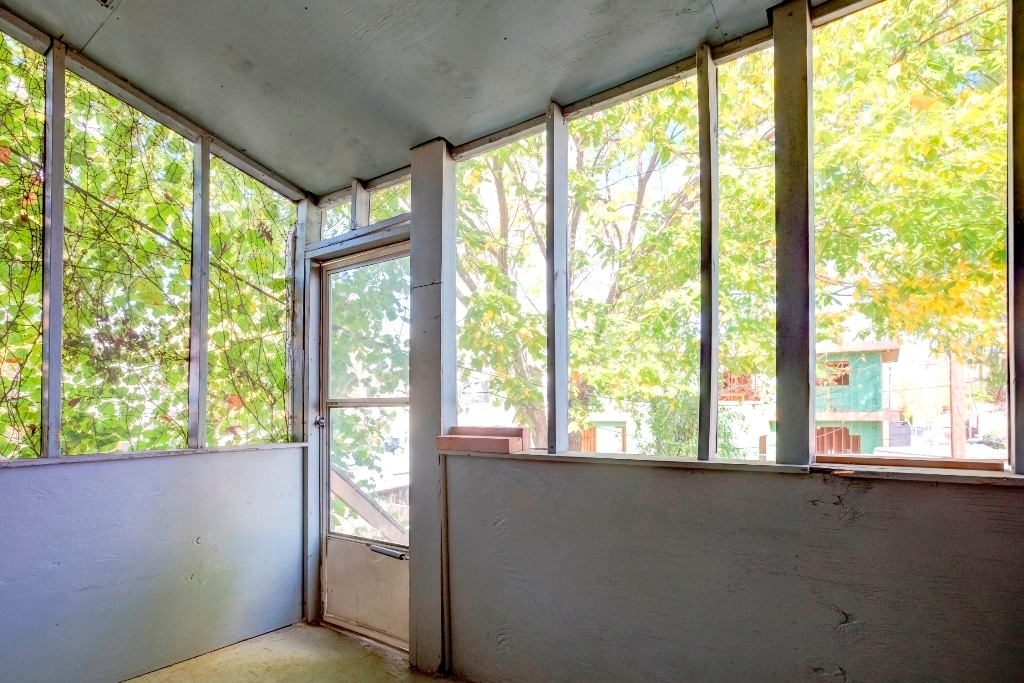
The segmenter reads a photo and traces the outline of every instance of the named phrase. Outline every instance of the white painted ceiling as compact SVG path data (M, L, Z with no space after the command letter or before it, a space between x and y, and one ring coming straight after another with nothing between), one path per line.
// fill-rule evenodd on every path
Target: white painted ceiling
M567 104L693 54L702 40L717 44L767 25L766 9L778 0L394 0L115 0L113 12L96 0L0 0L0 4L76 49L300 187L319 195L348 185L350 177L371 178L409 164L409 148L439 136L458 145L542 113L550 100Z

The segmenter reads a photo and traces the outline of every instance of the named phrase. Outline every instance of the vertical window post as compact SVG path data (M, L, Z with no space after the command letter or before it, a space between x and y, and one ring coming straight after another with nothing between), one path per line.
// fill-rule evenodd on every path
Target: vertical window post
M700 394L698 432L698 460L708 460L717 454L718 406L719 326L719 193L718 92L717 68L713 60L710 45L702 44L697 51L698 116L699 130L701 227L700 254L701 305L700 376Z
M369 225L370 205L370 195L363 181L353 178L351 184L350 198L351 206L350 216L351 224L351 229L355 230Z
M1010 373L1008 445L1015 474L1024 474L1024 284L1024 36L1020 33L1024 25L1024 0L1009 0L1009 49L1008 80L1010 87L1010 104L1008 137L1009 169L1009 221L1007 237L1009 308L1008 340Z
M61 453L60 434L61 412L61 382L63 261L64 243L64 195L66 76L65 66L66 49L63 43L55 39L46 55L44 173L44 215L42 293L42 348L41 449L43 457L59 457Z
M777 463L807 465L813 461L815 395L814 390L815 349L813 183L812 160L812 39L808 0L790 0L771 9L775 51L776 196L777 275Z
M435 439L456 424L457 393L455 289L456 267L456 170L449 143L441 138L412 149L412 219L410 249L411 285L410 386L410 575L417 578L410 585L409 655L412 666L428 671L446 671L450 665L450 638L447 617L447 583L443 549L446 506L443 456L438 454Z
M310 342L309 330L314 329L311 263L306 257L306 245L319 241L321 235L323 211L318 208L310 198L298 201L296 230L294 235L291 328L291 398L288 412L292 441L308 442L304 452L304 503L303 545L305 557L303 563L303 616L310 624L320 620L320 564L323 506L323 470L318 430L313 427L318 407L311 384L319 375L307 375L307 368L314 366L308 359L319 349Z
M206 444L206 427L208 327L210 242L209 197L211 138L202 135L194 144L193 199L193 218L191 256L190 329L188 419L188 448L203 448Z
M569 362L568 307L568 124L559 105L551 102L547 112L546 199L546 250L548 406L548 451L551 455L568 451Z

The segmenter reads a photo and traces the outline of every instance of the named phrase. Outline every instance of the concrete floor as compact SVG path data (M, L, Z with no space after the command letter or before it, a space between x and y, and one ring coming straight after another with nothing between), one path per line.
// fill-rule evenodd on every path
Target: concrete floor
M411 671L406 654L354 635L327 628L296 624L165 668L133 679L129 683L219 683L252 681L262 683L414 683L440 679Z

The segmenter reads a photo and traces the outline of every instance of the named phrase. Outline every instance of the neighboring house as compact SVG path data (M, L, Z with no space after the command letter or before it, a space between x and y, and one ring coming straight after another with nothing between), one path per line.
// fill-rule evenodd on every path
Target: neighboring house
M890 424L895 423L903 426L901 412L890 408L884 392L883 364L898 361L900 345L891 341L863 341L841 346L819 344L818 359L827 369L827 375L822 376L819 364L819 375L816 381L816 453L873 453L875 449L884 445L904 445L890 443ZM904 433L900 428L893 433Z
M884 364L898 361L900 347L895 341L861 341L845 345L819 344L817 353L819 369L816 385L816 435L815 452L825 454L859 453L870 454L882 446L910 446L910 431L899 410L890 408L885 391ZM762 453L768 439L762 440ZM771 421L771 430L775 431L775 421ZM820 372L823 364L828 373Z

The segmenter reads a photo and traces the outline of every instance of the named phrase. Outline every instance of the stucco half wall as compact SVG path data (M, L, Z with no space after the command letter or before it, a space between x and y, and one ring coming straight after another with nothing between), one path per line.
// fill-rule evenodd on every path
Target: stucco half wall
M285 446L130 459L0 468L0 680L27 683L43 681L109 682L123 680L294 623L302 617L302 446Z

